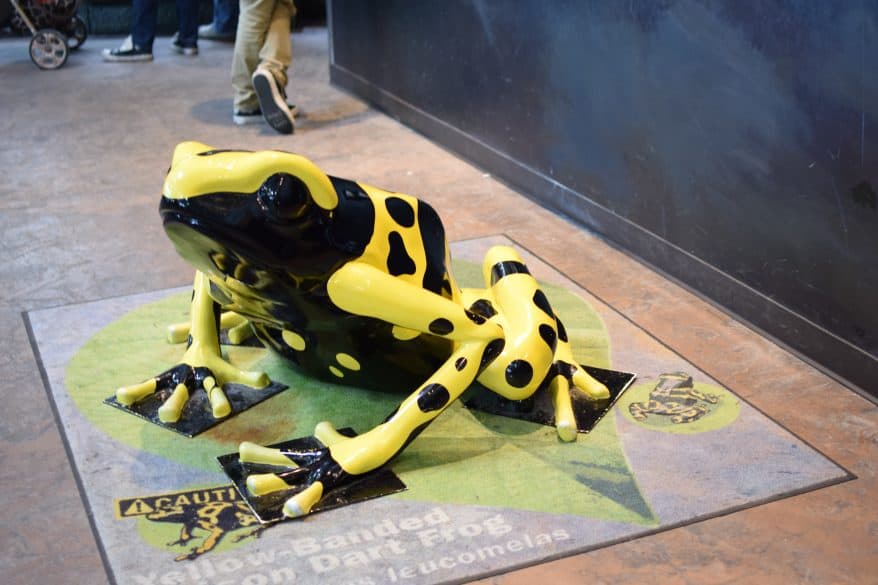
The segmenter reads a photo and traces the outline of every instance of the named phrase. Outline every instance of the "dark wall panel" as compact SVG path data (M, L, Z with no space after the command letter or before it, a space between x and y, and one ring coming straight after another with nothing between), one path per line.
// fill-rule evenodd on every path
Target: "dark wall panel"
M724 305L837 374L875 394L878 385L878 0L812 2L797 0L695 0L431 2L331 0L332 78L521 188L525 194L575 218Z

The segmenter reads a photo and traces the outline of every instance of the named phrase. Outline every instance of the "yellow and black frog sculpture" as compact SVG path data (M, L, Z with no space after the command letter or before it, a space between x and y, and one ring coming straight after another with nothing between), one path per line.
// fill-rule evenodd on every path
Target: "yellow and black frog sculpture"
M327 175L305 157L278 151L250 152L215 149L192 141L177 146L159 205L165 230L183 258L196 268L187 348L181 364L155 378L117 391L118 402L129 405L158 391L173 390L159 411L163 421L177 420L192 391L206 390L215 417L227 416L230 407L221 387L229 381L262 388L270 382L264 373L241 371L222 358L218 336L221 321L240 333L248 322L258 339L313 377L343 384L411 392L383 422L352 439L339 433L327 421L316 426L315 437L325 446L311 457L306 488L286 501L284 513L291 517L307 514L326 492L389 462L476 380L505 399L523 400L545 387L553 399L557 431L564 441L574 441L577 431L569 392L578 392L593 400L607 399L609 391L576 364L562 323L515 250L502 245L488 250L484 263L485 289L459 289L452 274L444 229L435 211L422 200ZM296 466L282 452L245 442L240 449L241 461ZM287 487L281 474L259 474L248 477L247 486L257 496Z

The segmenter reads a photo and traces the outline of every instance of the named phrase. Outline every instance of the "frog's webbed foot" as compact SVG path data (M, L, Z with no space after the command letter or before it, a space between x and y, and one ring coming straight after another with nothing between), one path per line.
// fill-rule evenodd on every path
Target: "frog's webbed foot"
M247 490L255 496L262 496L274 492L287 490L294 484L306 484L305 489L295 494L285 502L283 510L284 515L291 518L307 515L328 491L344 483L351 478L333 458L330 450L331 446L351 439L338 433L330 423L322 422L317 425L314 435L325 447L295 452L261 446L247 442L242 443L239 448L240 461L245 464L252 464L272 466L278 470L268 473L257 473L249 475L246 480ZM301 466L294 462L294 458L305 463Z
M207 394L213 416L221 419L231 413L231 406L222 388L227 383L237 383L257 388L264 388L270 381L265 373L240 370L222 358L221 354L212 352L194 344L189 347L184 355L181 363L142 383L116 389L116 399L125 406L129 406L156 393L170 394L158 410L159 419L165 423L177 422L192 393L202 390Z
M240 345L254 335L249 319L237 313L230 311L223 311L220 316L220 329L226 330L229 343L233 345ZM189 320L188 322L175 323L168 326L167 333L167 342L173 344L183 343L188 340L191 328Z
M581 367L577 363L564 333L563 325L558 319L559 337L555 351L555 359L546 378L548 392L552 398L555 415L555 424L559 437L566 442L574 441L579 433L573 409L572 393L577 393L587 400L595 402L608 399L611 395L606 386L592 377Z

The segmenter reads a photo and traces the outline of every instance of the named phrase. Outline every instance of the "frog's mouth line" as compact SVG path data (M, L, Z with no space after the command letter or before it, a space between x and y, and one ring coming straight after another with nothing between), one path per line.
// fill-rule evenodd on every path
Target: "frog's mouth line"
M182 199L172 199L163 196L159 207L159 211L167 233L169 225L176 224L187 227L201 234L231 247L236 247L236 235L241 232L241 220L244 215L230 206L214 205L208 205L198 200Z
M251 248L246 241L241 241L240 232L233 218L233 209L223 212L210 206L184 199L180 200L163 197L159 208L165 232L183 257L197 266L207 263L211 253L218 251L239 256ZM183 235L190 230L198 236Z

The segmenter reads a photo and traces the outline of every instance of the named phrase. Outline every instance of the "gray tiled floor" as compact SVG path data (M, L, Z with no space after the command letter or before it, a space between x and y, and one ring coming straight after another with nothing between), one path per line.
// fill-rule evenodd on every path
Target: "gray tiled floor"
M289 91L305 115L295 136L281 137L264 126L236 127L231 123L230 45L203 41L197 59L172 55L167 38L157 40L155 62L143 64L104 64L99 49L116 45L120 39L91 38L60 71L40 72L29 61L25 39L0 39L0 328L5 334L0 346L2 408L0 412L0 581L7 583L103 583L107 580L47 398L21 316L22 311L188 284L191 272L166 241L156 211L161 184L174 144L191 138L224 148L277 148L304 153L328 171L429 199L444 218L451 240L506 233L540 255L711 375L859 476L854 481L489 580L507 585L539 581L605 583L710 583L747 582L878 583L878 514L875 509L878 444L878 409L693 295L617 251L597 237L536 206L492 178L328 84L326 30L317 29L294 35L295 60Z

